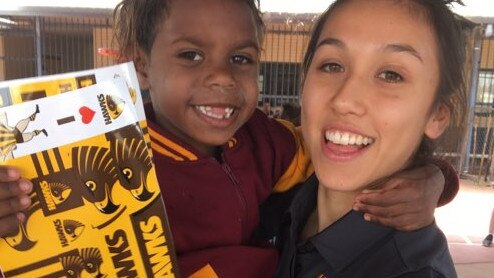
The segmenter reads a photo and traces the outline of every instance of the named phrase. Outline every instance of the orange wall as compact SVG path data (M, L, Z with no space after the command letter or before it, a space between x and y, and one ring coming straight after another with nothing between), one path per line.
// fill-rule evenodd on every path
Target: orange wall
M494 38L489 38L491 39L484 39L483 42L482 46L481 63L481 69L490 69L494 70Z
M261 61L266 62L280 62L297 63L301 62L309 39L310 29L310 24L297 24L297 25L282 23L268 23L264 40Z

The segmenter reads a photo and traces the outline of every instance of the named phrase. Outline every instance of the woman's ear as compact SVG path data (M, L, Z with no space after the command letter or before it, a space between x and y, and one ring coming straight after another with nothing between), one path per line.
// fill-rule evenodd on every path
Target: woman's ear
M424 134L431 139L436 139L441 136L444 131L445 131L449 124L451 112L449 108L443 104L440 104L431 114L425 128Z
M149 61L148 57L144 51L139 48L136 49L133 61L135 66L139 83L141 91L142 90L148 90L150 89L150 85L148 72L149 66Z

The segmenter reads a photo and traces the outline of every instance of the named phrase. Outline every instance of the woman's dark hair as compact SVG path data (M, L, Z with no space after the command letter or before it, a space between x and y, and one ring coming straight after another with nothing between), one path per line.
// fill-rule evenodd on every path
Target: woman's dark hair
M301 109L299 105L295 104L296 103L287 102L282 105L282 112L280 116L281 119L287 120L291 122L296 126L299 126L300 124Z
M464 118L466 99L466 93L464 75L465 53L465 45L464 36L460 22L453 12L449 9L448 5L452 0L388 0L390 5L395 4L407 5L411 13L417 14L433 28L437 43L439 67L439 74L440 78L433 107L442 104L448 108L451 114L451 123L455 123L462 126ZM326 22L331 15L340 7L354 0L337 0L318 18L313 27L311 37L309 41L302 65L302 75L301 86L303 87L304 81L314 55L319 38ZM432 140L424 136L420 146L416 153L412 164L422 164L429 160L433 155L434 147Z
M132 60L138 48L142 49L146 54L150 53L161 22L165 20L170 11L172 0L122 0L115 8L113 14L114 38L119 48L119 52L122 60ZM264 33L264 24L262 19L262 15L259 9L259 0L230 0L233 1L241 1L246 3L252 11L253 16L257 27L260 41L262 41ZM185 1L183 0L174 0L177 1Z

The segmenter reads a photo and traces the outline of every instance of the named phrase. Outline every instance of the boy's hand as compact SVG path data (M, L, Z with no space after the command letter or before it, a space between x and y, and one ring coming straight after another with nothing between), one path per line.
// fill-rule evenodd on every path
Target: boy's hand
M434 211L437 205L444 186L444 177L440 169L432 163L425 166L403 172L387 181L385 185L379 190L367 190L356 196L353 209L359 211L364 212L364 218L368 221L370 221L393 227L399 230L406 231L412 231L426 226L432 223L434 219Z
M15 167L4 166L0 166L0 237L3 237L17 231L18 227L18 223L25 220L25 216L22 211L29 207L31 203L29 195L32 189L32 183L29 181L21 178L19 170Z

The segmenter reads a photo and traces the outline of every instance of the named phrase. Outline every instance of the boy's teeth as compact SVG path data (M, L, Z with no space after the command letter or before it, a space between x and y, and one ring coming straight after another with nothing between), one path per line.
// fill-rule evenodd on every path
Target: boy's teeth
M234 108L230 107L222 108L214 108L210 106L196 106L197 109L203 114L213 118L220 119L229 119L233 113L234 112Z
M368 137L347 132L331 131L326 131L325 136L326 140L335 144L344 145L348 145L365 146L370 144L373 143L373 139Z

